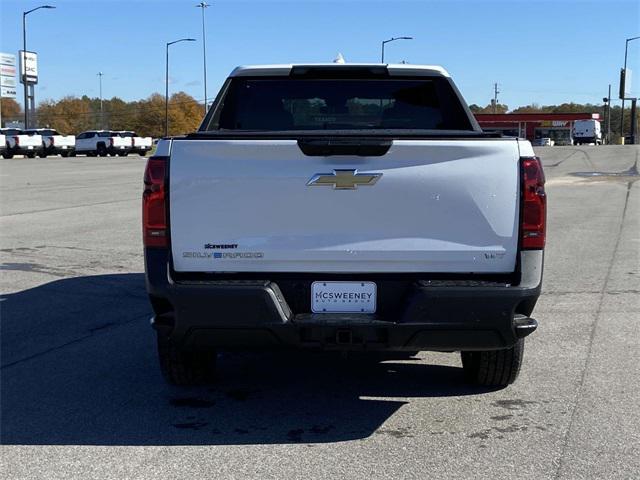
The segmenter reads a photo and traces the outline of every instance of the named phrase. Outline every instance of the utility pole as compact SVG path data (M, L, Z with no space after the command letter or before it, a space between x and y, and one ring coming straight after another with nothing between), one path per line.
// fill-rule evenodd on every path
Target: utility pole
M102 84L102 78L103 74L102 72L98 72L99 80L99 86L100 108L100 129L104 131L104 122L103 105Z
M631 140L630 144L634 145L636 144L637 122L636 108L637 98L633 97L635 98L631 98L631 119L630 130L631 128L630 136L630 140Z
M206 53L206 41L205 18L205 9L210 6L210 5L203 1L195 6L202 9L202 32L203 54L203 59L204 81L204 110L205 116L208 108L207 87L207 76Z
M608 87L608 92L607 113L607 121L606 125L607 131L607 144L610 144L611 138L611 84L609 84Z
M498 89L498 83L494 83L494 91L493 108L493 112L494 114L497 113L498 98L498 94L501 92Z

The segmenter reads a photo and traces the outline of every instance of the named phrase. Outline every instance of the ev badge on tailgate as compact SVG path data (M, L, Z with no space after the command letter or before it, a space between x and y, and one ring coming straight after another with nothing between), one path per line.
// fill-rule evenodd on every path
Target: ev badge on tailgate
M357 170L353 169L335 169L331 174L316 174L307 183L308 186L333 186L334 189L357 189L358 185L367 186L374 185L382 175L382 173L357 173Z

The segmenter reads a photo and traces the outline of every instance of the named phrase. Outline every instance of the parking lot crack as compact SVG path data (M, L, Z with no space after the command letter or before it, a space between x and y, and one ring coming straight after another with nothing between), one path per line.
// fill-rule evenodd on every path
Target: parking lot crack
M82 208L94 206L130 202L137 199L137 198L120 199L122 200L99 202L79 205L75 205L63 207L59 207L47 209L34 210L0 215L1 218L23 215L40 213L72 209Z
M8 363L0 366L0 370L3 370L43 356L53 352L61 350L69 346L83 342L85 340L112 330L121 327L128 325L134 322L148 317L148 314L146 314L136 316L131 319L121 323L105 325L95 328L89 330L89 333L73 339L64 343L47 349L17 360Z
M565 464L566 453L570 439L572 429L573 429L584 389L585 380L592 361L592 354L593 346L603 306L604 300L607 294L607 289L613 269L617 253L619 249L624 225L624 221L627 214L631 190L633 182L627 183L627 189L615 241L614 246L604 279L599 294L598 304L590 330L586 356L577 389L575 394L569 423L565 433L563 441L557 469L554 476L554 480L560 478Z

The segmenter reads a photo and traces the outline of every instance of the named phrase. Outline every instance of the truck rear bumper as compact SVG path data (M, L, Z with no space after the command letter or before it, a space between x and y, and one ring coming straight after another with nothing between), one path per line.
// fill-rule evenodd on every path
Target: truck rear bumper
M151 146L135 146L131 148L131 152L134 153L138 153L147 152L151 150Z
M155 310L151 325L163 335L188 348L254 349L271 348L354 349L377 350L487 350L509 348L520 338L534 331L538 324L530 315L540 293L543 251L528 251L521 254L522 278L518 286L485 282L462 281L386 280L379 282L379 303L378 314L311 314L307 306L309 280L235 280L177 283L170 280L166 250L148 248L145 253L147 287Z
M65 146L67 147L59 146L51 146L44 150L48 154L57 154L70 153L75 152L75 146Z
M32 146L30 149L29 146L18 146L11 149L10 149L13 154L16 155L39 154L42 150L42 146Z

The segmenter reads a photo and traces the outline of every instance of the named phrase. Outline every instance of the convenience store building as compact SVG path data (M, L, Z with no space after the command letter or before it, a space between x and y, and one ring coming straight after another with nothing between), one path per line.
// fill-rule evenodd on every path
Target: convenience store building
M555 145L569 145L573 143L571 134L574 120L580 120L591 119L600 120L600 113L507 113L505 114L474 114L481 127L485 130L500 131L507 136L515 136L531 140L548 137L555 141Z

